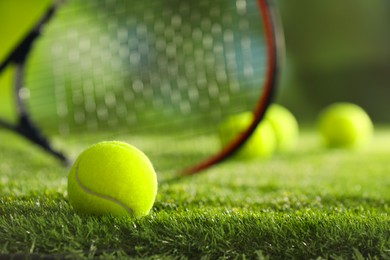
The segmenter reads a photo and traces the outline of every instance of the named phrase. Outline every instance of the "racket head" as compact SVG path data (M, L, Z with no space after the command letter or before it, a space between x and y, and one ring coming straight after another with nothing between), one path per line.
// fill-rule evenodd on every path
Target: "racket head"
M104 139L120 139L136 145L156 162L156 168L163 172L174 172L219 155L215 163L229 156L222 153L234 151L248 138L255 127L260 121L272 97L276 79L275 31L265 31L273 26L271 17L264 17L270 13L261 13L259 6L269 2L260 0L216 1L135 1L129 2L120 0L100 1L82 1L74 0L62 7L53 21L46 28L45 35L37 43L28 66L26 78L26 97L33 119L46 134L59 136L68 143L73 142L93 143ZM255 118L244 135L232 141L229 148L221 147L217 135L218 124L227 116L244 111L255 111ZM187 172L197 172L210 166L215 162L197 169L191 166Z

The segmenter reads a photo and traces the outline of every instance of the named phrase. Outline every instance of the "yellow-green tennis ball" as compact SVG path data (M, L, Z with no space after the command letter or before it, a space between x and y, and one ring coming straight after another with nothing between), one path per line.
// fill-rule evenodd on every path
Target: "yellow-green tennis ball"
M294 148L297 142L299 134L299 126L297 121L294 115L286 108L280 105L276 104L272 104L268 109L266 113L265 117L271 124L275 133L276 141L276 147L277 151L283 152L291 150Z
M274 153L275 149L276 142L274 133L271 125L268 121L264 120L257 126L255 131L247 141L240 149L235 156L236 158L241 159L268 158ZM219 135L220 141L222 146L225 146L235 138L249 126L253 119L253 114L250 112L244 112L239 114L233 115L228 118L221 123L219 127Z
M129 216L139 217L147 215L150 211L154 203L157 191L157 179L153 166L145 154L136 148L126 143L115 141L107 141L98 143L90 147L80 154L71 169L68 178L68 197L71 204L75 210L81 213L96 215L110 214L116 216Z
M344 103L334 103L327 107L320 113L318 121L318 129L327 147L356 148L363 146L369 141L373 134L373 124L367 113L360 107L351 103Z

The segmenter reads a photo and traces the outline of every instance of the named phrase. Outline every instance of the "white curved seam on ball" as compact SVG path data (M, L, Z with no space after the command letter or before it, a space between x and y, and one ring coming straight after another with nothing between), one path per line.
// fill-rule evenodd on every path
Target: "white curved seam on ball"
M81 182L78 175L79 175L79 173L78 171L80 162L76 165L75 174L76 172L75 177L77 183L81 188L83 190L87 193L94 196L110 201L124 208L128 213L132 215L133 214L133 210L123 203L122 202L111 197L106 195L100 194L89 189L81 183Z

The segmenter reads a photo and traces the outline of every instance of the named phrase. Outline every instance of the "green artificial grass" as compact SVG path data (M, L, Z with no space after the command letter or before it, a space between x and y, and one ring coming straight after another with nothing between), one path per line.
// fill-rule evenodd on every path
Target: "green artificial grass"
M390 129L383 127L377 131L372 144L366 149L358 151L336 150L324 150L319 146L315 133L310 129L302 133L297 150L290 153L276 155L267 161L228 161L199 175L168 182L164 169L168 166L166 155L160 157L150 151L152 159L159 174L159 192L151 214L141 219L125 218L116 218L109 216L86 216L75 213L67 200L66 187L68 170L18 137L4 131L0 133L0 258L89 258L112 259L116 258L191 259L284 259L288 258L305 259L377 259L390 258ZM75 156L85 144L72 142L68 148ZM175 157L173 149L168 154Z

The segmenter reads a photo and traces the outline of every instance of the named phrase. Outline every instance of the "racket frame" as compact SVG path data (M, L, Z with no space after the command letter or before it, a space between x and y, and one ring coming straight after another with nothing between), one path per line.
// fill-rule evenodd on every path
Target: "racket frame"
M265 76L265 80L263 90L253 111L253 120L249 126L238 135L220 151L214 155L197 164L184 169L184 170L179 173L180 176L188 176L196 174L217 164L228 159L236 153L245 143L253 133L258 125L263 119L268 107L272 103L275 96L279 77L285 54L284 35L279 14L273 0L257 0L257 4L262 17L262 21L266 44L266 55L267 62Z

